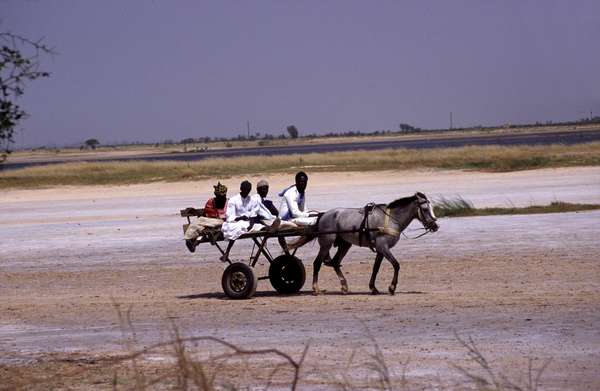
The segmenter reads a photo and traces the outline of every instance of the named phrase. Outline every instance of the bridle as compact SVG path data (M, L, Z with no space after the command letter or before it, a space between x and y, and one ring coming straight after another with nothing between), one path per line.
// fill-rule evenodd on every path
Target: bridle
M375 208L379 209L384 215L384 226L379 228L380 233L385 234L392 236L399 236L402 234L405 238L410 239L417 239L429 233L435 232L433 224L434 224L436 220L434 216L432 221L427 221L422 210L422 205L427 204L430 208L430 204L429 200L425 199L426 200L419 200L417 211L417 217L424 226L424 228L419 228L415 230L426 230L423 233L415 237L409 238L405 233L389 227L389 221L390 219L398 224L401 222L390 213L390 208L386 207L385 209L379 205L375 205Z
M433 224L434 224L436 220L435 216L432 216L433 220L429 220L428 222L422 210L422 206L423 204L427 204L429 211L431 207L429 200L421 200L420 202L419 200L419 205L417 211L419 221L421 222L428 231L433 231Z

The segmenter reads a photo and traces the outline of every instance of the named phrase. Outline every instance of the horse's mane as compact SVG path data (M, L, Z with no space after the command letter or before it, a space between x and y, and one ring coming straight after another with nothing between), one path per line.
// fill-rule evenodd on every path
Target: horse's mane
M391 209L406 206L408 205L417 199L418 198L414 195L409 197L400 198L390 203L387 207Z

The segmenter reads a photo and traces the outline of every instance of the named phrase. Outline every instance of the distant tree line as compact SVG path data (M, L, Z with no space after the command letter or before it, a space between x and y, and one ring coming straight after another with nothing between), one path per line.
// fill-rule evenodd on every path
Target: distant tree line
M386 130L367 132L361 131L329 132L321 134L312 133L308 133L304 135L300 135L295 126L291 132L292 133L275 135L266 133L265 134L257 133L249 137L246 135L240 134L236 136L228 137L213 137L185 138L178 141L171 139L167 139L159 143L153 143L157 146L161 145L188 144L205 144L219 142L250 141L267 141L274 140L297 139L311 139L331 137L353 137L362 136L385 135L390 135L398 133L390 130ZM139 143L131 143L135 144Z
M590 124L600 124L600 117L596 117L583 119L577 121L557 122L548 121L544 123L538 122L531 124L506 124L498 126L488 126L478 125L467 127L462 127L427 129L418 127L405 123L400 123L397 130L387 130L365 131L359 130L337 131L331 131L318 134L314 132L301 134L297 127L293 125L286 127L286 132L276 135L268 133L262 133L258 132L250 135L245 134L229 137L215 137L205 136L196 138L190 137L179 140L167 139L161 142L155 143L132 142L127 144L134 145L143 144L158 147L161 145L190 144L207 144L220 142L229 143L227 146L233 146L232 142L247 141L258 141L260 145L267 145L270 140L301 139L307 140L311 139L341 137L361 137L384 136L395 136L410 133L427 133L445 131L451 132L460 131L491 130L503 127L508 128L526 128L544 126L562 126Z
M405 123L400 123L397 130L381 130L371 131L351 130L338 132L334 131L322 133L301 133L295 125L286 126L286 132L276 135L268 133L256 132L252 134L241 134L230 137L216 137L204 136L196 138L188 137L180 140L166 139L160 142L142 142L138 141L109 144L102 144L106 147L133 145L148 145L156 147L167 145L184 145L184 150L190 150L198 151L207 149L206 144L217 143L225 143L225 147L233 147L233 142L248 141L258 141L258 145L268 145L273 140L300 139L306 140L323 138L344 137L351 137L394 136L411 133L451 132L462 131L482 131L503 128L528 128L544 126L571 126L593 124L600 124L600 117L596 116L575 121L557 122L548 121L529 124L506 124L498 126L487 126L479 125L467 127L461 127L430 129L425 129ZM85 141L81 148L95 149L100 144L97 139L90 139Z

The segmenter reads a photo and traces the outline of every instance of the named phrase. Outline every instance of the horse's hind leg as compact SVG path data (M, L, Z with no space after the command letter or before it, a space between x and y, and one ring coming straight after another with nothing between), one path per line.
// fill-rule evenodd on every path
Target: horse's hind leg
M341 262L349 250L352 245L347 242L342 240L339 244L338 250L331 261L331 265L332 265L340 281L341 285L341 290L344 294L349 292L347 281L341 269Z
M380 293L377 289L375 285L376 278L382 262L383 258L383 254L379 252L377 252L374 265L373 266L371 278L369 283L369 287L371 291L372 294L376 295Z
M341 264L342 259L344 258L352 245L348 242L342 239L336 239L336 242L338 246L338 248L333 258L330 260L329 265L335 267Z
M312 284L313 294L317 295L321 293L321 291L318 286L318 276L323 260L329 257L329 251L331 247L331 244L324 243L320 243L321 246L318 254L313 263L313 282Z
M348 293L349 291L348 285L340 265L337 265L333 267L340 281L341 285L341 292L344 294Z
M394 275L391 283L389 287L389 293L394 296L397 285L398 279L398 277L400 267L399 263L395 258L389 249L389 248L385 247L381 249L381 251L385 257L392 265L394 269Z

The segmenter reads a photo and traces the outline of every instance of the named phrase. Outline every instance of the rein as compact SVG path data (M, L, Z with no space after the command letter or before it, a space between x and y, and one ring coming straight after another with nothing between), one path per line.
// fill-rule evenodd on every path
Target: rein
M415 230L425 230L425 232L415 237L408 237L404 232L400 233L407 239L414 240L419 238L429 233L434 232L430 229L424 228L419 228Z

